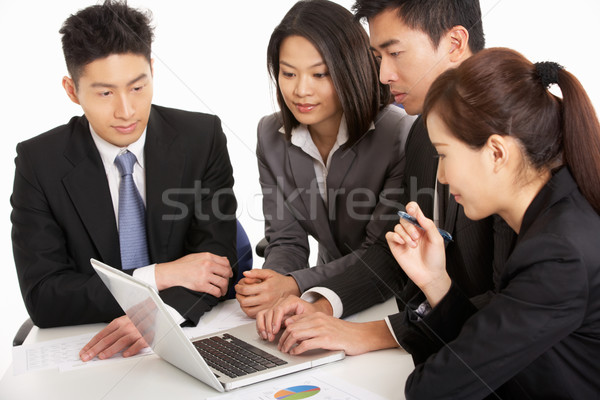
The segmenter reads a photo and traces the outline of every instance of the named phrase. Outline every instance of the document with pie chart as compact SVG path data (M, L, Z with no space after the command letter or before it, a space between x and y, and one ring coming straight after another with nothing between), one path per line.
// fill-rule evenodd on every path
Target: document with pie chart
M221 399L234 400L298 400L302 399L319 400L385 400L384 398L365 389L361 388L341 379L322 372L317 373L313 370L300 373L298 373L241 388L225 394L208 398L207 400L217 400Z

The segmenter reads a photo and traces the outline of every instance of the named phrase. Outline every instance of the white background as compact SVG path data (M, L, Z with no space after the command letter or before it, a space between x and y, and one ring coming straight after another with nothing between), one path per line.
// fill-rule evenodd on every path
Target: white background
M263 236L260 190L254 152L256 141L256 126L260 117L276 110L276 103L266 70L266 48L271 32L295 1L291 0L226 1L130 0L129 5L153 10L156 39L153 46L155 79L154 103L171 107L217 114L222 120L234 169L235 189L239 205L238 217L246 229L253 245ZM14 334L27 315L21 298L14 265L10 237L10 197L14 172L15 147L17 143L65 123L74 115L81 115L81 109L69 101L61 85L61 79L66 73L58 31L67 16L93 3L79 0L43 1L20 1L0 0L0 74L2 78L0 100L1 161L0 172L0 252L3 261L0 265L0 375L11 363L11 345ZM596 0L572 0L568 2L556 0L481 0L487 47L502 46L514 48L533 61L556 61L563 65L581 80L597 109L600 105L600 85L597 75L600 71L598 52L600 3ZM337 0L349 9L354 0Z

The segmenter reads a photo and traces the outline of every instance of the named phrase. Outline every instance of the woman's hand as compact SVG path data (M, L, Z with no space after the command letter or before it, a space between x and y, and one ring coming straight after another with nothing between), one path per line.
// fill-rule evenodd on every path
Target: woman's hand
M416 218L423 230L403 219L396 225L394 231L386 233L387 241L393 255L409 278L423 291L433 308L443 298L450 288L451 282L445 267L445 252L444 241L433 222L426 218L416 203L412 202L406 206L407 213Z
M291 276L286 276L272 270L266 269L253 269L248 271L244 271L244 276L235 287L236 293L236 298L240 304L241 309L251 318L256 318L258 313L264 310L268 310L276 305L278 301L290 295L299 296L301 294L295 279Z

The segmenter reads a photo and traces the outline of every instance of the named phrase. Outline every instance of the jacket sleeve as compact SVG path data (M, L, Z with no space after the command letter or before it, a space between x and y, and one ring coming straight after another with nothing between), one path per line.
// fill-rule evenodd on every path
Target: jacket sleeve
M264 143L271 143L264 138L271 134L268 119L273 117L265 117L259 122L258 130L257 148L256 152L259 171L259 177L263 198L263 213L265 220L265 236L268 242L268 246L265 250L265 261L263 268L271 269L283 274L293 271L308 268L308 259L310 250L307 233L298 220L301 212L295 210L293 204L285 198L283 187L286 183L283 176L278 176L276 171L284 169L283 165L272 166L267 161L264 152L281 151L281 149L270 148Z
M564 240L551 236L539 235L511 256L511 260L517 260L522 267L513 270L511 279L505 288L492 298L488 305L477 311L470 301L453 288L437 307L421 321L408 311L406 324L411 325L428 341L435 344L428 350L415 357L416 368L406 381L406 397L434 399L448 398L481 399L498 388L571 333L580 325L584 317L588 297L586 269L577 253L576 246L565 245Z
M90 266L77 265L75 260L70 253L79 249L68 249L66 234L62 224L57 221L38 178L38 174L29 159L30 155L24 145L18 144L17 149L16 166L13 191L11 198L12 212L11 216L13 253L23 299L29 314L35 324L41 328L108 321L124 313L99 277Z
M393 296L401 298L403 289L408 279L399 266L389 250L383 234L380 238L365 251L363 255L341 273L323 281L318 286L329 288L338 295L343 305L343 318L382 302ZM396 222L389 222L391 229Z
M195 211L187 233L184 246L186 254L203 252L207 252L217 255L227 257L233 270L233 276L230 280L230 287L234 284L237 273L236 228L236 220L235 215L237 204L233 189L233 172L226 145L226 138L223 132L219 118L213 116L212 139L209 150L203 153L208 159L203 176L197 178L202 185L202 195L197 197L195 201ZM193 291L183 287L171 287L160 292L161 298L175 309L184 317L196 325L202 315L218 303L218 299L211 295Z

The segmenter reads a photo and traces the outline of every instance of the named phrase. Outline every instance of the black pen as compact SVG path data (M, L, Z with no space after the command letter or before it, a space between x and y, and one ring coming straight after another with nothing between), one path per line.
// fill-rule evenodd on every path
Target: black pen
M424 230L424 229L418 222L414 217L403 211L398 211L397 213L399 217L408 221L408 222L421 229ZM452 241L452 237L450 233L446 231L439 228L438 229L438 230L440 234L443 238L445 243L448 243Z

